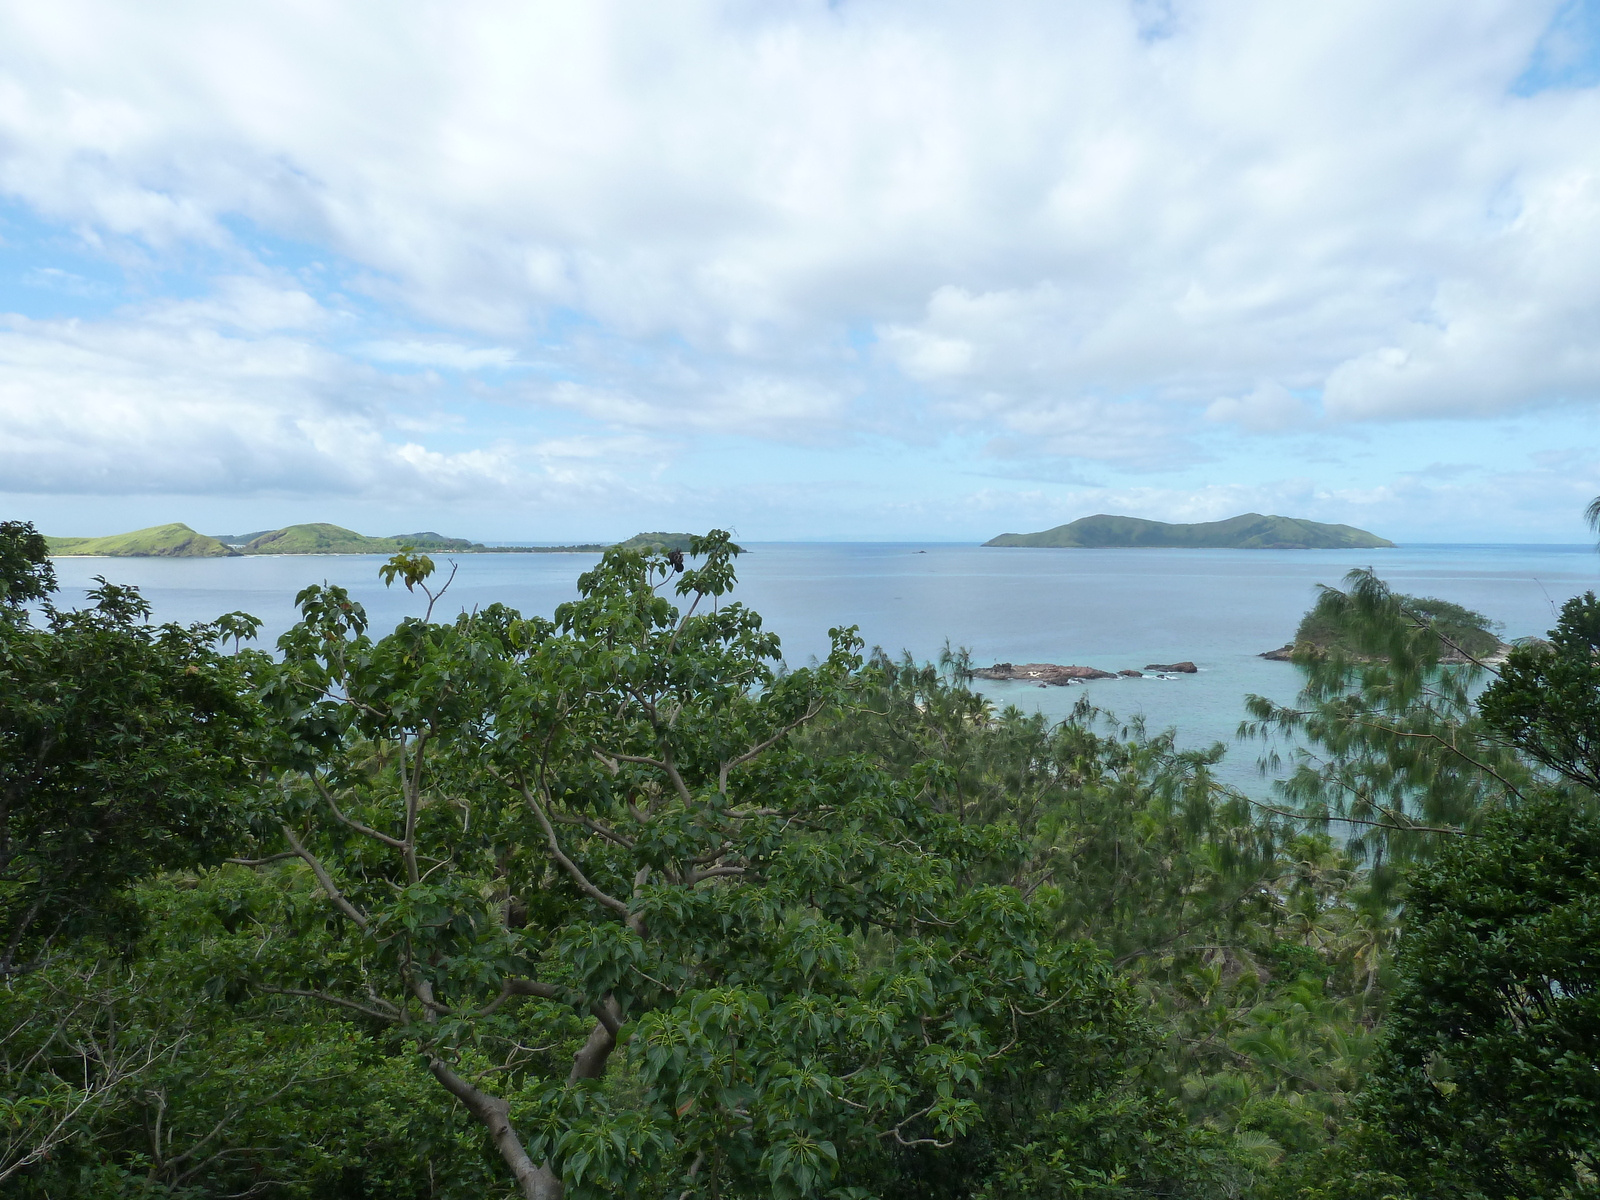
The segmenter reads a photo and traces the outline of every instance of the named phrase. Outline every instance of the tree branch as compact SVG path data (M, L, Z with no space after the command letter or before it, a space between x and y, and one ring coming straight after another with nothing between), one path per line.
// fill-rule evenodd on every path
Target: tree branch
M718 782L718 793L726 794L728 776L731 770L752 760L797 728L813 719L823 708L821 700L814 700L803 715L784 727L767 739L759 743L742 754L724 763L719 767Z
M340 997L317 991L278 987L252 982L252 986L257 990L266 993L307 998L352 1010L391 1024L399 1023L399 1010L387 1001L378 1000L392 1011L386 1012Z
M546 835L548 845L552 855L581 891L592 899L616 912L632 926L635 919L627 904L603 892L592 884L577 865L562 851L552 824L532 790L525 785L520 785L520 789Z
M364 824L349 817L340 810L331 793L319 778L313 775L312 780L314 785L325 800L336 819L348 827L364 835L375 839L388 846L402 851L406 849L406 843L369 827Z
M364 932L369 932L369 922L342 894L321 862L305 848L288 825L284 823L279 826L286 839L294 850L311 868L332 903Z
M563 992L553 985L529 980L517 979L505 979L498 997L473 1015L480 1017L492 1015L511 998L521 996L533 996L545 999L558 1000L563 998Z

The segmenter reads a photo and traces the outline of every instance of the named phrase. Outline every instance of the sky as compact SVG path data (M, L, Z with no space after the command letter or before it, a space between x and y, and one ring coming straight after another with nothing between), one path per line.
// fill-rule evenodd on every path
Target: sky
M377 535L426 529L476 539L563 542L722 526L749 540L979 540L1104 512L1190 522L1255 511L1347 523L1410 542L1581 542L1600 473L1600 0L1015 0L987 4L918 0L460 0L456 3L57 0L0 5L0 517L34 520L43 532L95 536L177 519L212 534L324 519Z

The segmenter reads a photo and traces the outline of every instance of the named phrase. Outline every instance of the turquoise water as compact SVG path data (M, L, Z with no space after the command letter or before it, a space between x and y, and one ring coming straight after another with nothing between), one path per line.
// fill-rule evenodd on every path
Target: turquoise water
M1176 727L1185 746L1232 739L1249 692L1292 701L1298 683L1295 667L1256 656L1287 641L1320 583L1335 584L1353 567L1372 566L1400 591L1444 597L1487 613L1503 624L1506 639L1545 632L1562 600L1600 584L1600 559L1591 546L1422 545L1380 551L1080 550L1005 549L943 544L755 544L740 561L737 598L756 609L782 638L786 659L797 666L826 651L829 626L858 624L869 646L933 658L946 643L971 649L975 663L1043 661L1115 670L1188 659L1201 668L1197 675L1100 681L1059 689L1004 682L979 684L990 698L1064 717L1081 695L1125 718L1141 713L1152 728ZM342 584L363 602L380 630L421 611L426 601L378 582L379 556L283 557L219 559L56 559L65 600L74 602L95 574L139 586L161 620L192 621L242 609L263 618L268 641L294 621L293 594L307 584L328 580ZM462 556L458 576L436 615L499 601L529 613L550 614L556 605L575 596L577 575L597 560L594 554ZM1228 774L1237 782L1255 781L1256 746L1243 746L1230 753Z

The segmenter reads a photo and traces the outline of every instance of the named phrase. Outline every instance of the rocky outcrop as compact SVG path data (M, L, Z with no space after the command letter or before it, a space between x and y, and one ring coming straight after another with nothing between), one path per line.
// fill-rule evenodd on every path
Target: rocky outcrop
M1172 664L1148 664L1145 669L1147 671L1161 673L1197 673L1198 668L1191 660Z
M1006 663L997 663L990 667L974 669L971 673L973 678L989 680L1012 680L1060 686L1084 680L1116 678L1115 674L1090 667L1041 663L1016 664Z

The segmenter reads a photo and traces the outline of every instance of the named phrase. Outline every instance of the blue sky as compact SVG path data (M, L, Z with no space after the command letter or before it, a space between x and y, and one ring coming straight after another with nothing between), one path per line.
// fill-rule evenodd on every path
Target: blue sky
M658 528L732 527L745 539L980 539L1102 512L1202 521L1252 509L1357 524L1408 541L1583 541L1582 509L1600 485L1600 4L1533 0L1285 5L1275 0L944 3L856 2L342 4L54 1L0 13L0 508L54 533L107 533L175 518L216 533L327 519L379 534L427 528L481 538L584 541Z

